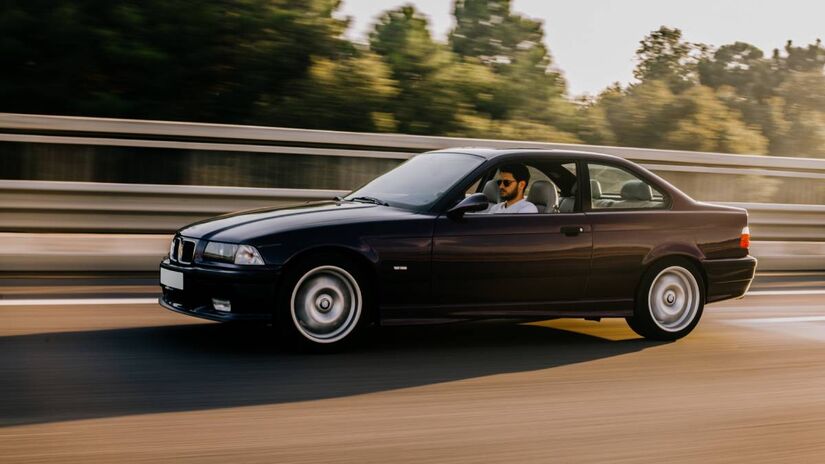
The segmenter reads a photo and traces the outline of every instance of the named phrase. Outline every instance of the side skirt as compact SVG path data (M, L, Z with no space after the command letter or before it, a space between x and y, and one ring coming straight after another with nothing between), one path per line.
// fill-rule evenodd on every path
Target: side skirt
M560 318L620 318L633 316L633 300L599 300L597 301L513 303L493 304L431 305L385 305L380 307L381 325L399 325L454 322L468 320L491 319L521 319L530 320Z

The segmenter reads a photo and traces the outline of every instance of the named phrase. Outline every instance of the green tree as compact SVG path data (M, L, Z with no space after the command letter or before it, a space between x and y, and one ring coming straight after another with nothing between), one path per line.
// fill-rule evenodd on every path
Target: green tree
M575 133L578 137L586 143L596 145L614 145L617 143L616 138L607 116L605 105L599 105L599 100L589 97L583 97L579 99L577 113ZM612 88L621 90L617 83ZM610 86L605 92L610 92Z
M716 88L727 86L733 87L738 95L757 102L761 102L773 96L775 89L782 81L775 68L774 62L765 58L762 50L750 44L742 42L735 42L734 44L724 45L714 52L712 56L706 57L698 63L698 67L701 84Z
M270 96L271 101L262 102L259 110L260 118L282 126L316 129L327 129L372 132L397 132L397 124L392 113L387 110L399 91L387 65L377 56L367 51L352 57L334 59L317 57L313 59L307 78L297 83L289 92Z
M265 124L313 128L470 136L719 151L825 157L825 48L820 41L798 47L789 41L769 56L751 44L737 42L716 48L685 41L679 29L663 26L643 38L636 53L635 83L628 86L612 85L595 98L570 99L562 73L554 68L541 22L512 12L510 0L454 0L455 25L446 44L432 39L426 18L409 5L383 13L369 37L369 51L343 38L348 21L335 15L341 0L154 0L114 2L102 0L4 0L0 16L0 111Z
M654 147L660 146L662 136L674 126L674 117L670 112L676 97L665 82L656 80L648 80L625 90L615 87L608 89L600 95L597 106L603 108L608 122L618 144L623 146Z
M333 55L350 45L340 39L347 22L332 17L339 0L226 0L218 2L202 0L179 1L149 0L138 2L113 2L106 0L8 0L0 17L0 54L3 58L3 71L0 75L0 104L4 111L14 111L146 118L248 122L261 94L286 92L291 84L306 77L313 55Z
M776 49L771 58L765 58L761 50L749 44L738 42L720 47L713 56L702 61L699 66L702 83L716 89L719 96L730 108L741 113L746 124L758 127L760 131L769 141L769 152L773 154L788 154L793 155L822 153L822 141L818 125L821 117L818 113L825 110L822 104L823 81L822 69L825 64L825 50L819 41L803 47L796 47L789 41L784 48L784 54Z
M510 0L459 0L455 2L454 13L457 24L449 36L449 42L452 49L464 62L478 63L488 67L497 78L496 86L484 98L473 101L472 106L478 111L497 121L522 121L519 127L528 127L527 121L544 128L554 137L569 140L577 139L573 133L577 116L576 105L566 99L566 84L561 74L551 69L552 59L544 43L543 23L512 13Z
M812 44L810 44L805 47L794 47L792 41L788 40L784 48L786 55L784 59L784 69L789 71L804 72L821 72L825 63L825 50L820 39L818 39Z
M452 86L444 85L441 71L451 63L451 54L433 40L429 32L427 20L411 6L407 5L387 12L379 19L370 35L370 49L379 54L388 65L394 78L398 83L399 93L392 106L395 119L401 132L416 134L442 134L456 129L459 125L457 118L458 106L456 100L457 94Z
M456 26L449 35L449 42L454 52L463 57L476 57L486 64L495 65L508 65L520 59L528 59L543 72L549 66L550 60L543 42L542 22L511 13L510 0L456 0L454 10ZM532 53L531 50L540 50Z
M675 95L664 81L649 80L625 90L614 86L600 96L594 108L603 110L618 145L657 148L665 148L685 150L759 154L767 151L767 140L758 130L745 124L738 112L728 107L710 87L696 86Z
M776 154L795 156L812 156L825 157L825 75L820 71L796 72L791 74L777 91L778 95L785 103L783 108L784 118L788 126L784 137L777 139L774 148Z
M759 131L770 140L769 151L773 153L776 148L776 142L784 138L788 129L783 113L784 100L776 96L776 91L785 75L781 70L781 59L777 54L768 60L759 48L743 42L736 42L719 48L713 55L705 58L698 64L701 83L715 89L718 96L730 108L740 113L745 123L752 126L758 126Z
M758 129L746 126L737 113L732 110L716 97L712 89L704 86L696 86L679 95L668 112L678 118L673 128L665 134L660 145L664 148L697 151L712 151L729 153L762 154L767 151L768 143L767 139L759 133Z
M659 80L667 83L671 90L678 93L698 83L697 66L699 61L706 57L709 52L708 47L702 44L696 44L683 41L681 29L662 26L657 30L652 32L641 41L636 53L637 66L634 70L634 77L643 82L649 80Z

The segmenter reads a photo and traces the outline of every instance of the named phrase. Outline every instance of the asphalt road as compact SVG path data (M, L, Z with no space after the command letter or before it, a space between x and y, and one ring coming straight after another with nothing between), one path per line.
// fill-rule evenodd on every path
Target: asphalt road
M687 338L670 344L639 340L621 320L588 321L558 320L525 326L504 321L425 327L385 328L372 332L365 346L336 355L306 355L286 352L273 343L268 330L239 328L200 321L165 311L156 305L0 305L0 463L35 462L335 462L822 462L825 458L825 293L806 290L787 295L766 291L741 300L708 306L700 326Z

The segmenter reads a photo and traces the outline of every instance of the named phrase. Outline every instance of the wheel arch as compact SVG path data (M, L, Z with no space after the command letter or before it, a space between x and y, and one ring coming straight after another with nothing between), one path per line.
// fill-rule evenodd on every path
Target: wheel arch
M341 245L319 245L300 250L291 255L284 263L283 268L283 272L288 272L298 263L311 257L330 255L342 257L351 261L363 271L366 276L370 281L370 289L372 293L373 303L369 309L369 317L372 322L377 322L378 314L378 293L377 289L378 275L377 258L371 249L367 252L362 249L356 249Z
M672 262L676 263L680 261L690 263L696 270L702 279L702 287L704 299L703 303L707 304L708 286L708 276L702 264L703 256L699 250L695 247L695 253L684 249L673 249L666 253L661 253L654 256L648 255L649 259L646 258L643 263L643 270L636 285L634 296L634 302L638 297L639 293L644 280L651 268L663 262Z

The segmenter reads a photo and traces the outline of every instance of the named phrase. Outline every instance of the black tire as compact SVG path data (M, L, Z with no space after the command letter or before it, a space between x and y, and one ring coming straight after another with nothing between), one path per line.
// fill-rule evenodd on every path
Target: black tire
M307 256L286 269L277 299L274 318L280 340L288 347L302 351L321 352L334 352L350 346L357 341L372 318L373 300L371 280L367 271L352 259L336 253L326 253Z
M705 284L701 271L690 261L683 258L668 258L656 262L644 273L637 292L633 317L626 318L628 324L634 332L648 339L663 341L677 340L687 335L695 328L702 316L705 300Z

